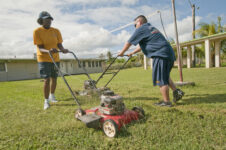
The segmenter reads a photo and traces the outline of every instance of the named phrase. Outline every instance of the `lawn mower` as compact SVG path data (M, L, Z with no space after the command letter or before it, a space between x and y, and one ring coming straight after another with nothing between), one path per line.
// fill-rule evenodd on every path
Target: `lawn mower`
M120 56L114 57L112 61L99 77L96 81L91 79L89 76L89 80L85 80L84 83L84 90L79 92L76 92L76 94L78 94L82 96L86 95L90 95L95 94L101 95L104 91L109 90L111 89L108 87L107 86L119 72L120 70L124 68L124 67L130 59L132 57L130 57L126 55L124 55L124 57L128 57L128 59L123 63L119 69L117 69L113 72L109 72L110 68L115 62L118 58ZM112 74L112 76L103 87L97 88L97 86L96 86L98 83L106 74ZM80 62L78 58L76 58L78 62L78 63L84 70L85 68L81 65L80 64ZM87 72L86 70L83 71Z
M85 111L80 108L76 110L75 114L75 118L85 123L88 128L102 128L103 131L107 136L112 138L117 136L122 126L128 124L133 121L136 120L143 119L145 115L144 110L140 107L135 107L131 110L126 109L125 105L123 102L122 97L116 94L112 91L105 90L101 96L101 99L100 106L85 110Z
M75 110L75 118L85 123L88 128L102 128L104 133L109 137L113 138L117 136L122 126L130 123L130 122L144 118L145 114L144 110L140 107L135 107L131 110L126 109L122 96L120 96L109 90L104 90L100 97L100 105L91 109L83 110L74 93L65 78L65 74L62 73L60 69L57 65L52 56L51 52L49 52L50 57L63 80L67 86L78 106L78 109ZM72 54L75 58L77 58L75 54L71 51L68 52ZM90 77L87 72L86 73L88 77ZM95 86L95 84L92 85Z

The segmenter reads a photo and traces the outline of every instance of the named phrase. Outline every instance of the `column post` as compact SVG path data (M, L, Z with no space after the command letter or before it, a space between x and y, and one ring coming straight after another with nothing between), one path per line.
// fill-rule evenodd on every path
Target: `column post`
M210 68L211 63L210 54L210 42L207 38L207 40L205 40L205 64L206 68Z
M191 46L188 46L187 49L187 68L191 68Z
M220 67L220 55L221 41L219 40L218 39L215 43L215 67Z

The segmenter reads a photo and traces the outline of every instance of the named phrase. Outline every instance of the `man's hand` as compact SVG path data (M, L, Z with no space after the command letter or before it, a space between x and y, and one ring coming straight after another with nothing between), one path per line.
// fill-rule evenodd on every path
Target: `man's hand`
M133 55L133 52L132 52L127 55L130 57Z
M122 51L118 53L118 56L123 56L126 51L128 50L131 45L130 43L126 42L122 50L120 50Z
M62 49L61 51L64 53L68 53L70 51L67 49Z
M59 52L56 48L52 48L50 51L51 53L55 53Z
M122 51L118 53L118 56L123 56L124 54L124 52Z

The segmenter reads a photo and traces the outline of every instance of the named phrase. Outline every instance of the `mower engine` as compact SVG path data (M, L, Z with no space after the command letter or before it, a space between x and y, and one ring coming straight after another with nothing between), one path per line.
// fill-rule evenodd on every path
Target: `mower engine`
M104 91L109 90L111 90L107 87L97 88L96 85L96 81L94 80L85 80L84 83L84 90L79 92L80 91L74 92L77 94L82 96L89 95L96 95L94 94L101 95Z
M107 90L108 91L104 91L104 92L101 96L101 101L99 111L104 114L109 115L119 115L123 113L124 113L125 108L125 104L123 103L122 96L116 95L113 91Z
M96 84L94 80L85 80L84 83L84 89L87 90L95 89L96 88L95 84Z

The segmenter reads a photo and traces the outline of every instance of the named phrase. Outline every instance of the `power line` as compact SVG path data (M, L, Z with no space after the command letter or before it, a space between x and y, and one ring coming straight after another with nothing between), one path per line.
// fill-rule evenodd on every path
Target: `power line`
M127 27L134 24L134 22L131 22L127 24L119 27L110 31L110 33L112 33ZM159 11L157 11L147 16L147 18L149 18L157 13L159 13Z

